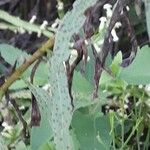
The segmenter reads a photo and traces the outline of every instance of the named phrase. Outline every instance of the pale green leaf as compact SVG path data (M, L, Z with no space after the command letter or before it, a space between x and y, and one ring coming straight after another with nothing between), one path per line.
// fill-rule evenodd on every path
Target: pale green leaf
M8 149L4 140L1 134L0 135L0 149L3 150L8 150Z
M81 150L109 150L111 145L112 138L110 134L110 128L109 121L108 117L104 116L100 116L95 118L94 116L87 115L80 113L82 112L77 111L74 115L73 117L72 124L73 129L77 139L78 139L80 147Z
M142 84L146 84L150 83L150 48L147 46L142 47L144 48L139 49L135 58L131 65L127 66L129 67L123 68L122 69L122 70L119 76L120 77L124 80L128 82L130 84L135 84L137 85Z
M26 57L29 55L25 52L24 52L21 50L17 48L7 44L0 44L0 52L1 56L5 59L5 61L12 65L14 64L17 59L17 62L21 61L24 62Z
M33 85L26 82L31 92L32 92L36 99L39 105L41 115L41 119L40 126L36 127L32 127L31 134L31 146L33 150L35 150L39 148L44 142L51 139L53 135L51 128L51 117L52 113L51 111L52 103L49 98L51 96L46 91L40 88L33 86Z
M111 67L112 74L113 73L116 77L120 72L120 65L122 61L122 55L121 51L119 51L114 58L110 67Z

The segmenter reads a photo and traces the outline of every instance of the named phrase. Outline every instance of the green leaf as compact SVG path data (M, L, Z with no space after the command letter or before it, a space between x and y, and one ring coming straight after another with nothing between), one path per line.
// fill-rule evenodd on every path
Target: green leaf
M26 150L27 149L25 143L22 141L20 141L20 143L19 141L15 147L16 150Z
M8 149L3 138L2 137L1 133L0 135L0 149L3 150L8 150Z
M17 59L18 63L19 61L24 62L26 57L28 57L28 54L25 52L24 52L21 50L17 48L7 44L0 44L0 52L1 56L5 59L5 61L12 65L14 64Z
M99 102L104 103L104 102L106 99L106 94L102 93L100 88L98 95L99 93L99 98L93 100L92 96L93 92L93 86L90 81L87 80L85 76L84 76L79 72L75 71L74 74L73 81L72 92L73 90L74 104L75 108L74 109L76 110L82 107L86 107L92 105L93 105Z
M55 150L53 144L47 141L43 144L42 144L38 150Z
M149 15L150 13L150 1L148 0L144 0L145 7L145 11L146 17L147 27L149 38L150 40L150 19Z
M78 139L80 147L81 150L109 150L110 148L112 139L109 133L110 132L110 128L109 121L108 117L104 116L96 117L96 118L93 116L82 114L81 112L77 111L74 115L73 117L72 124L73 129L75 134L76 134L76 138Z
M86 79L80 72L75 71L74 73L73 82L73 92L78 93L83 93L87 94L91 93L93 88L92 84L88 81Z
M48 64L44 62L41 62L38 67L35 73L34 80L34 85L42 86L48 82ZM19 80L15 81L10 87L10 89L14 90L23 88L27 88L27 83L26 85L22 79ZM32 69L35 63L29 67L24 73L22 76L24 77L22 78L29 78L31 74Z
M120 65L122 61L122 55L121 51L119 51L116 56L115 56L113 61L111 65L111 69L112 73L116 76L120 73Z
M145 46L141 49L139 49L135 58L131 65L130 65L126 68L122 68L122 70L119 76L121 78L130 84L134 84L137 85L142 84L146 84L150 83L150 66L149 68L150 62L150 48L147 46Z
M49 99L50 95L44 90L40 88L33 86L33 85L26 82L26 83L31 91L35 97L39 105L41 115L41 119L40 126L36 127L32 127L31 134L31 146L33 150L35 150L39 148L44 142L51 139L53 135L51 128L51 110L52 104L50 100Z

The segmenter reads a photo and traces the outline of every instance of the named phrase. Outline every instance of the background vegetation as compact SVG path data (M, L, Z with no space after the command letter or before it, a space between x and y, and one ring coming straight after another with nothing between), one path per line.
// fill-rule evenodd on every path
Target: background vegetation
M149 18L150 8L150 2L146 0L90 0L86 1L80 0L23 0L1 0L0 3L0 132L0 149L33 150L113 150L117 149L126 150L148 150L150 147L150 79L150 73L149 69L150 59L149 36L150 38L150 22Z

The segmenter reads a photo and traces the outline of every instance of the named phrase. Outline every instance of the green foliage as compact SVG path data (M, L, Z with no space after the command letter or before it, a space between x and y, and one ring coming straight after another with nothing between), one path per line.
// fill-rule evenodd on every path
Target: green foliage
M111 146L111 142L112 140L110 134L109 136L110 129L108 117L100 115L99 117L93 116L95 115L88 114L84 114L78 111L76 113L75 111L72 122L72 126L78 140L80 147L79 149L86 150L90 150L94 149L97 150L101 149L105 150L109 150Z
M39 148L44 142L51 139L53 135L51 128L51 123L52 111L51 113L52 107L52 103L49 99L50 96L52 96L47 93L47 92L40 88L34 86L28 83L27 83L29 88L34 95L36 99L38 102L41 114L41 122L39 127L33 127L31 131L31 146L33 150L35 150Z
M0 134L0 149L7 150L7 147L4 140Z
M26 52L12 46L7 44L0 44L0 53L1 55L8 64L16 65L15 64L15 62L17 62L16 67L17 68L27 60L25 59L28 59L30 55L26 53ZM47 83L48 79L48 64L44 62L41 62L39 66L36 71L34 80L34 84L37 85L42 85ZM27 87L27 85L22 81L24 80L19 80L13 84L10 88L11 89L19 89ZM28 68L28 69L23 75L24 79L26 77L29 77L31 73L32 69L35 64L35 63ZM4 65L2 71L1 69L2 75L5 71Z
M86 1L80 0L76 0L71 11L68 11L61 21L56 34L54 48L52 56L46 57L47 62L43 61L41 62L36 71L33 84L29 83L28 79L30 78L31 72L35 64L31 65L22 76L21 79L16 81L10 88L11 91L10 96L16 101L21 111L21 106L27 107L27 113L24 108L22 112L24 120L27 120L28 128L30 127L30 119L29 115L31 107L30 108L31 93L34 95L38 103L41 115L41 119L40 126L36 127L32 127L29 131L30 135L30 142L22 138L22 127L19 121L14 116L14 124L13 129L9 130L5 128L0 130L4 133L0 136L0 149L7 149L6 143L8 147L13 147L17 150L85 150L136 149L140 149L140 142L141 134L146 130L143 149L148 149L150 136L149 118L150 108L149 94L145 89L145 87L140 88L133 85L146 84L150 82L149 62L150 54L150 49L147 45L138 50L136 57L132 64L126 68L122 68L120 65L122 61L122 54L120 50L113 59L108 58L100 80L98 93L99 97L93 100L92 93L93 95L95 61L91 47L88 45L88 54L90 58L85 67L85 72L81 74L78 67L74 72L72 89L72 93L74 98L74 110L71 103L71 99L68 90L68 80L66 74L65 61L68 59L71 52L70 44L73 34L81 32L85 18L84 13L86 9L95 4L96 0L90 0ZM0 53L6 62L13 65L17 59L17 67L19 66L30 56L21 50L7 44L0 44ZM5 24L5 26L13 31L21 27L27 31L30 31L38 33L40 27L35 25L11 16L4 11L0 11L0 19L7 21L3 24L0 24L0 27ZM96 32L91 42L98 44L99 39L103 41L104 37L103 30L101 34ZM136 20L133 20L133 24L139 24L139 20L135 16L135 10L130 15ZM51 34L47 29L42 31L44 35L51 36ZM140 34L145 28L140 24L141 29L138 29L136 34ZM4 66L0 66L1 73L4 73ZM46 90L44 90L45 85L50 87ZM148 15L149 10L146 6L147 14ZM8 109L12 113L12 107ZM149 20L147 16L147 22L149 25ZM145 5L149 2L145 0ZM6 15L5 19L2 15ZM106 106L105 110L102 109ZM106 109L108 107L111 109Z
M27 53L20 50L19 49L7 44L0 44L0 53L1 55L5 60L7 62L10 64L15 64L16 59L18 63L21 62L24 63L22 62L26 60L24 59L28 57ZM18 64L20 65L22 63Z
M122 55L121 51L119 52L118 52L116 56L115 56L113 61L111 65L111 70L114 76L117 76L120 72L120 65L122 61Z
M127 68L123 68L120 74L120 78L124 79L126 81L130 84L134 84L137 85L142 84L146 84L150 83L150 73L149 69L150 59L149 60L150 56L150 48L147 46L146 46L142 47L142 48L138 50L136 57L132 64L128 67Z

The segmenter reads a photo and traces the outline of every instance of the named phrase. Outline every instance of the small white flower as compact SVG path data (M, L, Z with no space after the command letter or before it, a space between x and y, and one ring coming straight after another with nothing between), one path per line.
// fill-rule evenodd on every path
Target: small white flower
M149 93L150 91L150 84L147 84L145 87L145 91Z
M125 101L128 105L129 102L129 99L127 98L126 97Z
M24 30L21 26L20 28L19 26L18 31L20 34L24 34L25 32L25 28Z
M58 10L63 10L64 6L63 2L58 2L58 5L57 6Z
M140 89L144 88L143 87L143 85L141 84L137 87Z
M87 62L89 62L90 61L90 57L88 56L87 58ZM83 60L85 60L85 56L83 54Z
M106 10L106 14L109 19L112 15L112 8L111 10L112 6L113 5L111 5L107 3L107 4L104 5L103 8L104 9Z
M119 39L116 33L115 29L121 27L122 26L121 22L116 22L115 26L114 27L111 32L111 34L113 37L113 41L116 42L119 40Z
M116 42L119 40L119 39L116 33L115 29L112 29L111 34L113 38L113 41Z
M87 45L89 44L87 40L84 40L86 46Z
M115 26L115 30L117 28L120 28L122 26L121 22L116 22Z
M87 60L88 63L90 61L90 57L88 55Z
M24 110L25 109L25 105L24 107L23 105L19 107L20 110Z
M110 108L109 113L113 113L115 111L111 109Z
M46 91L47 91L51 88L50 84L46 84L41 88L44 89Z
M44 30L48 24L48 23L45 19L40 27L41 30Z
M124 109L128 109L128 105L126 103L124 106Z
M140 89L144 88L143 87L143 85L141 84L137 87Z
M106 17L102 17L98 20L100 20L99 30L101 31L104 27L107 20Z
M106 3L103 7L103 9L107 9L105 10L110 9L112 8L112 5L108 3Z
M3 122L2 125L4 127L8 126L9 125L5 122Z
M58 19L57 18L51 26L51 27L55 29L56 28L58 27L60 20Z
M40 38L42 33L41 30L39 30L37 36L39 38Z
M106 93L107 91L108 90L103 90L103 93ZM109 107L107 104L106 108L108 106Z
M130 9L128 5L126 7L127 11L131 10Z
M8 125L5 121L4 123L3 121L2 126L5 128L4 131L8 130L12 130L13 129L12 126Z
M35 21L37 17L35 16L37 15L33 15L29 22L29 23L33 24Z
M72 41L70 44L69 42L69 47L72 48L73 48L74 44Z
M71 55L76 56L78 55L77 52L78 51L74 49L71 51Z
M109 109L110 108L109 105L105 105L107 106L104 108Z

